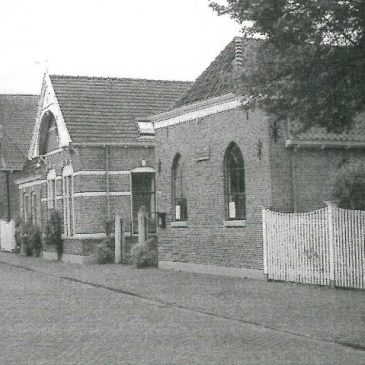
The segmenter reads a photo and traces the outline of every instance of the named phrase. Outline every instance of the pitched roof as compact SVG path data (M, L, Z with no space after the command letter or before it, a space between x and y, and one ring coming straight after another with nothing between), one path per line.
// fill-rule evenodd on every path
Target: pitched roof
M32 134L36 113L38 100L38 96L34 95L0 95L0 123L2 126L2 131L3 137L1 143L1 155L0 168L17 170L21 169L26 159L27 152Z
M345 143L350 142L354 142L365 143L365 115L364 113L357 116L354 120L353 125L349 129L339 133L332 132L328 132L324 127L314 126L307 130L303 129L301 124L298 122L290 121L288 124L288 139L289 139L295 142L341 142Z
M184 106L231 93L235 93L234 78L251 67L255 67L258 47L263 44L263 40L259 39L249 39L241 37L235 37L223 50L201 75L198 77L193 85L174 105L175 109ZM293 141L328 142L354 142L365 143L365 114L358 116L350 130L339 133L332 133L323 128L315 126L305 131L298 122L292 121L288 123L287 137Z
M135 120L168 110L177 99L181 97L192 84L191 82L153 80L122 78L82 77L49 75L66 124L72 140L79 143L98 142L125 142L130 141L138 137L138 130Z
M191 88L187 91L185 95L176 102L174 106L178 107L211 98L234 92L234 87L231 82L234 71L250 67L255 61L255 56L256 50L262 41L257 39L249 39L241 37L235 37L223 50L201 75L196 80Z

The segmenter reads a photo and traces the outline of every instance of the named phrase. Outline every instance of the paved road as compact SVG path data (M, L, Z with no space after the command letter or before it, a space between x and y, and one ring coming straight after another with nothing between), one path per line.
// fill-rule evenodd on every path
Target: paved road
M268 364L272 365L299 364L365 364L365 351L359 350L322 340L299 336L219 316L206 314L199 311L121 293L115 290L82 283L62 278L56 274L35 272L0 263L0 364L148 364Z

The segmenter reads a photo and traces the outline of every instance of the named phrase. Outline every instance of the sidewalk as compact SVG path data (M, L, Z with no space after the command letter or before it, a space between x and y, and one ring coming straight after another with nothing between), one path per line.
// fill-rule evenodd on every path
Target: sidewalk
M0 252L0 264L8 264L33 270L42 273L71 279L122 291L149 299L227 318L253 323L257 325L291 333L349 345L365 349L365 291L347 290L287 283L267 282L256 280L187 273L155 269L136 269L130 266L120 265L87 265L83 266L58 262L50 262L40 258L26 257Z

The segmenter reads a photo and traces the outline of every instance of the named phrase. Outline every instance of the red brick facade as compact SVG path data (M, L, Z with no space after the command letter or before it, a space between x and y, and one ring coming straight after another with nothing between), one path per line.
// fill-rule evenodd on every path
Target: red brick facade
M341 163L363 158L365 150L338 148L289 148L285 147L286 135L284 125L279 126L275 139L269 119L262 112L246 111L236 109L222 112L156 129L156 159L160 167L157 177L157 194L158 210L167 214L167 227L159 230L159 260L168 261L253 269L261 269L263 256L261 210L263 206L269 206L276 210L287 212L313 210L324 206L324 201L333 198L331 186L335 174ZM246 218L244 227L226 227L227 218L224 183L224 153L231 142L235 142L241 150L244 159L246 194ZM187 185L188 218L185 227L175 227L173 221L171 168L175 154L180 154L184 162ZM209 148L209 158L199 162L199 151Z

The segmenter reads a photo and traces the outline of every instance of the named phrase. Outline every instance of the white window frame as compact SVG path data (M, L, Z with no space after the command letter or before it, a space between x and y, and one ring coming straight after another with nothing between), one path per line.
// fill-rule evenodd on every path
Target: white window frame
M63 210L64 232L65 237L72 237L74 234L74 178L73 180L74 173L72 165L68 165L63 168L62 174L62 192Z

